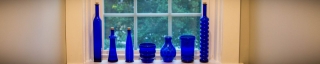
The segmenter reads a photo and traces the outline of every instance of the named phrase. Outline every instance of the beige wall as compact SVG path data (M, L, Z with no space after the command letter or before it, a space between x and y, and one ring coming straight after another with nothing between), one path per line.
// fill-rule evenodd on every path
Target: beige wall
M65 54L66 56L65 47L65 0L1 0L0 3L0 64L61 64L66 63Z
M241 44L245 45L249 45L249 56L250 64L320 64L320 17L320 0L251 0L249 6L251 8L247 8L251 12L247 13L242 11L242 14L248 14L250 19L249 23L245 24L242 23L241 25L249 25L249 28L240 28L246 30L251 34L247 35L242 33L242 35L246 36L250 38L250 44L241 42ZM242 9L245 9L246 7L242 5ZM248 22L243 20L240 22ZM241 17L245 20L246 18Z

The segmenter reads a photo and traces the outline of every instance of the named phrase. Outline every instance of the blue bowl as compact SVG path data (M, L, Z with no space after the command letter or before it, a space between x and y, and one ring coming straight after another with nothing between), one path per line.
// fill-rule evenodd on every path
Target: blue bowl
M152 63L154 59L156 51L156 45L153 43L142 43L139 45L140 51L139 49L141 61L144 63Z

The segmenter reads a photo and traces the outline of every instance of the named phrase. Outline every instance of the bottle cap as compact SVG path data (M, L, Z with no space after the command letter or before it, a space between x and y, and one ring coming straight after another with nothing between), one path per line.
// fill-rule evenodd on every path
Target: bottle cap
M203 4L208 4L205 2L203 2Z
M128 27L128 30L131 30L131 27Z
M114 30L114 27L109 28L112 30Z
M95 4L99 4L97 1Z

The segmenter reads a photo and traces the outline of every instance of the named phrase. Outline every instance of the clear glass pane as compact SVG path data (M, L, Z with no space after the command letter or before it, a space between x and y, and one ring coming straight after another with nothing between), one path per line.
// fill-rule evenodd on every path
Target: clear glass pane
M137 0L138 13L167 13L168 11L168 0Z
M172 26L172 32L173 36L172 41L173 45L178 49L180 49L180 41L179 37L184 34L190 34L196 36L195 45L197 46L195 46L197 50L199 47L199 37L200 31L199 33L200 27L199 22L200 17L173 17Z
M167 17L139 17L138 20L138 46L141 43L147 42L151 42L156 44L156 48L161 48L164 43L164 39L163 37L168 34L168 21Z
M134 8L133 1L134 0L104 0L105 13L133 13Z
M172 0L172 12L175 13L200 13L201 9L201 0Z
M109 50L109 46L110 42L109 38L110 32L110 27L114 27L115 31L115 36L117 36L116 45L117 49L120 50L124 50L126 42L127 32L127 27L129 27L133 28L134 20L133 22L133 17L105 17L105 43L103 44L106 46L102 49L107 50ZM132 39L134 35L133 31L134 33L134 29L132 29L131 33Z

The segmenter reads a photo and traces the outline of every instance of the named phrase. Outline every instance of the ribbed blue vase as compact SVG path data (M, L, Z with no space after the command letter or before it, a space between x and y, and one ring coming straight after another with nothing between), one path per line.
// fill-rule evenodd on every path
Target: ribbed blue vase
M186 63L190 63L193 62L194 58L194 54L195 44L195 36L191 35L183 35L181 36L180 37L181 54L181 58L182 62Z
M140 51L139 49L140 57L140 58L143 63L152 63L154 61L156 50L156 45L153 43L147 42L149 43L141 43L139 46Z
M208 61L208 52L209 52L208 50L209 46L208 48L209 42L208 44L209 38L209 18L207 16L207 5L205 2L203 5L203 10L202 14L203 13L201 18L200 19L200 62L205 63L209 62Z
M128 27L127 34L126 46L125 51L125 61L128 62L134 62L134 61L133 58L134 60L134 55L133 50L134 52L133 47L133 46L131 34L131 29L132 28Z
M161 56L163 61L166 62L172 62L174 58L176 55L176 50L174 46L172 44L172 40L171 42L172 37L170 36L166 36L165 39L165 43L162 47L160 53Z
M101 53L102 49L102 27L101 20L99 16L99 5L97 2L95 5L95 16L93 22L93 32L94 46L94 62L101 62L102 60L102 51Z
M108 62L117 62L118 60L116 49L116 36L114 34L114 29L115 28L111 27L111 35L109 36L110 42L109 54L108 58Z

